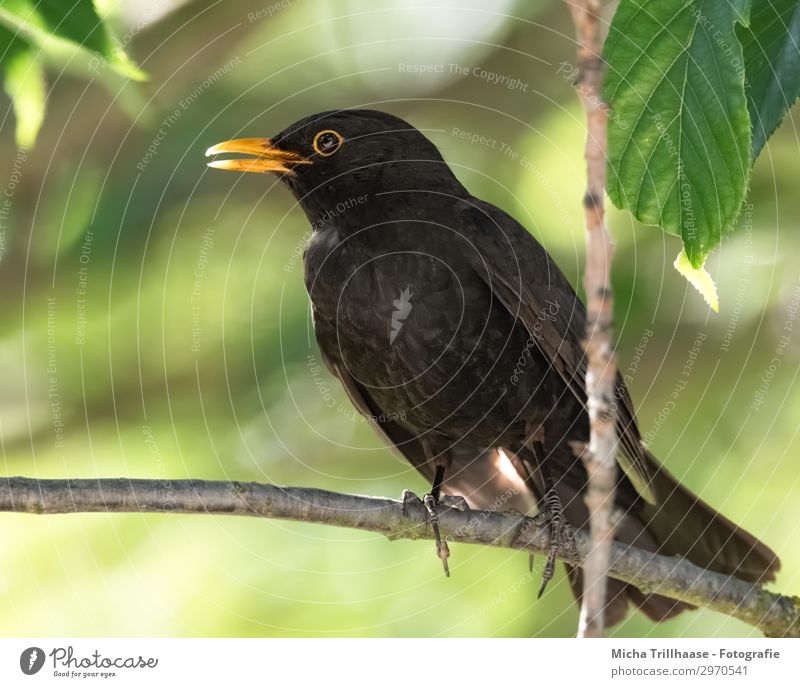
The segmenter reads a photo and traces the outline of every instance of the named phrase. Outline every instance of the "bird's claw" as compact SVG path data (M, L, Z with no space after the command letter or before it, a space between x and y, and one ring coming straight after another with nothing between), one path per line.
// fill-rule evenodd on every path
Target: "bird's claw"
M401 496L401 507L403 516L407 518L409 517L409 504L413 503L416 505L423 505L422 501L419 498L414 492L408 489L404 489Z
M546 558L542 574L542 582L536 598L541 598L549 582L553 578L557 559L566 553L574 555L575 551L574 535L571 528L567 525L563 513L563 509L559 498L554 489L549 489L546 495L543 506L538 514L533 519L531 525L539 527L547 527L549 531L549 544ZM533 571L533 554L532 551L529 555L529 569Z
M554 575L556 562L559 557L566 552L574 548L574 537L569 527L562 523L558 524L552 520L549 523L549 546L546 560L542 575L542 579L540 588L538 592L537 598L541 598L547 585Z
M434 534L436 545L437 555L442 562L443 567L446 577L450 576L448 560L450 554L447 543L442 539L439 528L439 523L437 509L444 497L440 497L440 501L438 504L432 494L425 495L422 500L413 492L409 490L404 490L401 497L402 505L402 512L405 517L409 517L409 505L413 503L415 505L423 505L426 511L428 522ZM460 506L466 507L466 501L461 497L454 497L461 500ZM459 507L455 505L451 507Z
M444 572L446 577L450 576L448 560L450 554L447 543L442 539L440 534L436 500L432 494L428 494L423 498L423 502L428 514L428 521L433 531L436 544L437 555L442 562Z
M549 527L549 545L542 575L542 581L537 598L541 598L547 585L554 575L556 560L566 553L575 551L574 535L571 529L565 522L560 501L553 503L550 508L541 512L536 519L540 519L537 524Z
M547 523L545 523L539 520L539 516L538 515L531 520L527 520L522 526L515 538L515 541L525 534L525 531L531 527L535 527L546 526ZM528 560L528 566L529 572L533 572L534 570L535 555L533 551L529 551Z
M466 500L463 496L459 495L442 494L439 498L437 505L458 510L464 512L471 510Z

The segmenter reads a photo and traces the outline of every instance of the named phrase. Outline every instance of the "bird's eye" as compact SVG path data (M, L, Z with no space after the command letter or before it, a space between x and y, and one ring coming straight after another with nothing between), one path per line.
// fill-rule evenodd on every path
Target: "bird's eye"
M319 155L327 157L334 154L344 142L344 138L337 132L333 130L325 130L316 134L313 143L313 148Z

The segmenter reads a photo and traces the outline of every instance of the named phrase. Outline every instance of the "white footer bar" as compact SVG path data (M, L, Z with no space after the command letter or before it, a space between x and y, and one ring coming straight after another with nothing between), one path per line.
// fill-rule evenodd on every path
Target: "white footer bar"
M103 639L0 639L0 685L98 684L129 685L192 684L250 684L255 677L260 685L346 687L408 687L413 684L466 686L498 684L547 684L551 681L568 679L571 684L602 685L735 685L794 684L800 672L800 640L745 639L603 640L543 639Z

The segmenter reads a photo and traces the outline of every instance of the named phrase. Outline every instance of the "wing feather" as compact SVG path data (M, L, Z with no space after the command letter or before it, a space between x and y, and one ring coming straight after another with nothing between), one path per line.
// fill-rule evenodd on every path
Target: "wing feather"
M323 351L322 357L330 372L339 379L352 403L356 408L372 425L377 432L392 449L401 457L405 458L420 472L430 480L433 474L429 467L422 444L413 434L391 419L391 414L378 407L367 391L351 376L347 370L326 356Z
M561 377L568 388L582 404L586 403L585 385L586 363L582 342L585 334L586 312L570 283L543 247L515 220L497 207L477 199L472 199L466 212L464 231L471 233L474 244L481 247L480 253L475 252L475 270L510 314L524 323L534 343ZM641 497L651 504L655 504L655 493L651 486L653 478L636 422L632 402L626 387L618 373L616 388L618 419L618 433L622 450L618 452L618 463Z

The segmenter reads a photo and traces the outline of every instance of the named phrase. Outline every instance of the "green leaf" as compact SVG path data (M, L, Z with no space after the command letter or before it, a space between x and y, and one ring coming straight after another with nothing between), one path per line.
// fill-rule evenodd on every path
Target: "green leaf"
M608 131L609 196L617 207L629 209L640 221L661 226L664 230L682 237L686 254L692 266L700 269L705 258L736 219L745 196L751 163L751 130L745 94L741 44L735 34L735 24L747 22L748 0L622 0L614 17L605 46L606 71L604 97L611 109Z
M749 111L752 123L752 159L756 159L769 137L779 125L785 113L794 103L800 95L800 0L761 0L754 3L751 14L749 27L739 27L739 35L742 41L746 78L746 92Z

